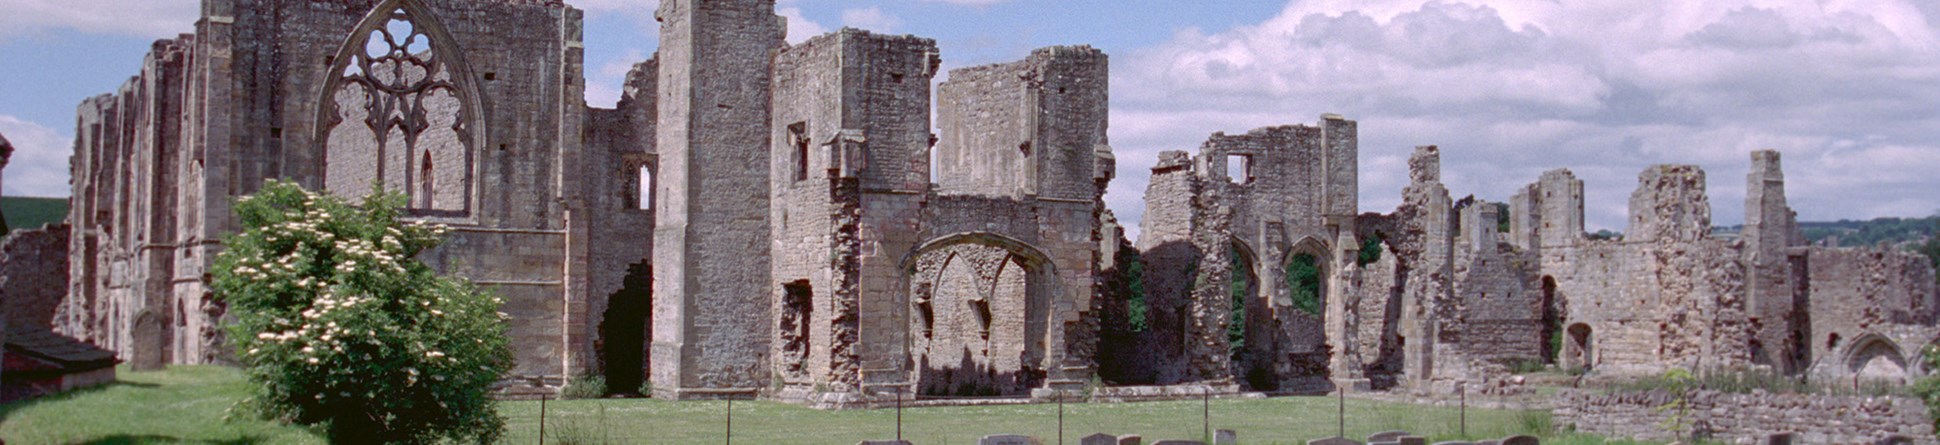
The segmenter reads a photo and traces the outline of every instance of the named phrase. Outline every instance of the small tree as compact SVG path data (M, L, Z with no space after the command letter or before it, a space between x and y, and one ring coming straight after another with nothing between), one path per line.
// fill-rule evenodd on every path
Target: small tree
M1920 377L1914 382L1911 388L1911 392L1923 400L1927 408L1928 416L1937 428L1940 428L1940 373L1935 373ZM1927 369L1931 370L1940 369L1940 347L1928 346L1921 351L1920 359Z
M430 443L448 440L492 443L505 429L488 390L512 365L500 299L484 294L467 281L442 277L412 257L439 244L444 226L399 222L405 197L379 191L365 198L361 207L329 194L313 194L292 183L271 181L257 195L240 198L235 207L244 230L225 239L226 250L216 259L212 286L234 317L229 337L255 389L244 404L266 418L322 427L333 443Z

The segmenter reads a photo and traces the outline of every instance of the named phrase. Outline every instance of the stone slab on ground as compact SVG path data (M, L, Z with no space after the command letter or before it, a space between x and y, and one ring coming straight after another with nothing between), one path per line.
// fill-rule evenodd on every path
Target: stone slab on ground
M988 435L979 440L979 445L1043 445L1042 440L1032 436L1016 435Z

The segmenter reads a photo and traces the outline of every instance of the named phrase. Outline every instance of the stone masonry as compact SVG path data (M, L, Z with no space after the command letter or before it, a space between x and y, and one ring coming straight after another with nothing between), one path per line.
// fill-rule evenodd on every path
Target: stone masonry
M910 396L1051 397L1082 390L1096 378L1126 394L1389 389L1434 393L1499 379L1518 364L1547 363L1620 377L1692 369L1759 367L1830 378L1904 381L1923 372L1916 354L1940 336L1932 267L1904 252L1806 247L1787 202L1779 153L1753 152L1742 237L1714 237L1702 168L1654 165L1640 173L1625 237L1595 240L1584 232L1584 186L1566 169L1551 170L1503 202L1455 195L1441 181L1441 147L1415 148L1400 206L1386 213L1360 212L1358 122L1328 113L1316 123L1212 134L1196 153L1165 151L1151 170L1141 239L1128 240L1101 198L1117 171L1109 139L1109 57L1087 45L1041 48L1015 61L938 72L944 54L930 38L842 29L791 46L773 0L661 0L660 51L632 68L614 109L586 106L581 12L557 0L206 0L192 33L154 42L137 74L113 92L78 105L69 225L16 235L0 261L6 304L34 306L55 330L144 363L223 363L223 303L206 286L223 237L239 230L229 204L275 179L352 197L380 188L409 197L409 219L451 225L448 243L419 259L504 295L517 364L501 388L509 398L548 395L573 377L603 375L611 390L674 399L767 397L823 407L873 406Z

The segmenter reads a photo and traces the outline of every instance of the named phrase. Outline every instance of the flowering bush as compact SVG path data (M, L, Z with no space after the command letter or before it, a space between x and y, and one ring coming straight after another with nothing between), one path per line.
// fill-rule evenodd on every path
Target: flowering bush
M446 440L495 441L505 428L488 390L512 366L499 299L482 293L467 281L442 277L412 257L439 244L445 226L399 221L403 196L381 191L365 198L361 207L329 194L313 194L290 182L272 182L255 195L241 198L234 206L244 230L225 239L226 250L216 259L212 285L233 316L229 339L256 390L245 404L263 416L301 424L322 426L333 443L431 443Z

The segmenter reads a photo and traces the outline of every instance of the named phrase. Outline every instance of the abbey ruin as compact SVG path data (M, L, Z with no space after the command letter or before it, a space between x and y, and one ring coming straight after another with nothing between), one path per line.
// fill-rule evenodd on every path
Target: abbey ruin
M1184 388L1230 392L1433 391L1499 378L1518 362L1548 363L1611 375L1644 375L1668 369L1768 368L1782 373L1901 381L1923 374L1917 353L1940 338L1933 270L1921 257L1895 251L1808 246L1793 222L1778 152L1752 152L1744 230L1738 237L1713 236L1703 169L1687 165L1652 166L1640 173L1624 237L1594 240L1585 234L1583 205L1591 199L1568 170L1551 170L1502 204L1458 196L1440 182L1441 149L1415 149L1401 207L1377 214L1360 209L1358 124L1342 116L1210 137L1196 154L1166 151L1152 169L1140 239L1129 241L1101 197L1118 172L1108 136L1108 56L1085 45L1041 48L1014 62L937 72L945 55L931 39L845 29L789 45L773 0L661 0L661 48L628 75L622 100L612 109L586 106L581 12L556 0L205 0L193 33L156 42L139 72L118 90L78 106L69 227L59 227L67 286L9 287L5 299L42 299L52 328L137 362L224 363L223 302L208 292L209 269L225 235L239 230L230 205L273 178L352 197L379 185L409 195L413 218L452 226L447 244L420 259L505 297L518 365L504 383L508 398L550 393L575 376L597 374L621 390L649 381L655 398L765 397L824 407L868 406L903 396L1051 396L1102 383L1102 395Z

